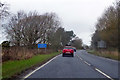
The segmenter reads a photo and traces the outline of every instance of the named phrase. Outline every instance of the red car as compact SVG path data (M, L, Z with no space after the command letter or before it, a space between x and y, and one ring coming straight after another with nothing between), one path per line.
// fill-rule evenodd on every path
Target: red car
M64 48L62 54L63 58L65 55L72 55L70 56L74 57L74 49L70 46L68 46Z

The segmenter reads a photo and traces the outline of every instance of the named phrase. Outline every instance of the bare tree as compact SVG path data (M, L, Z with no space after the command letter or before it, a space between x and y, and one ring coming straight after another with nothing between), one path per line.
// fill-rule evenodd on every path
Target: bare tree
M9 8L8 4L2 3L0 1L0 20L6 18L9 14Z
M30 12L27 14L22 11L19 12L10 19L8 27L6 29L7 34L8 32L8 37L9 35L11 40L15 45L20 46L27 46L32 47L32 46L37 44L35 43L47 43L49 39L48 38L48 37L50 33L51 32L55 32L56 28L60 26L60 20L59 22L57 15L56 17L55 13L46 13L42 15L40 15L36 12Z
M73 31L65 31L65 29L61 27L60 27L56 30L55 34L54 32L52 36L50 36L51 38L51 42L50 40L51 47L55 49L56 50L63 48L66 44L70 43L71 40L73 40L71 39L75 37L75 35Z
M99 37L98 41L99 40L103 40L107 43L107 47L110 48L117 48L118 46L118 31L119 27L118 29L119 24L118 26L119 22L120 24L119 19L119 9L120 7L118 5L119 2L117 2L116 5L112 6L109 7L104 13L101 18L100 17L96 25L96 29L97 33L95 31L94 35L98 35L99 32L99 36L93 36L93 40L92 43L93 43L97 42L95 38L98 38Z
M82 43L83 45L82 40L83 39L78 38L80 37L75 37L75 39L71 41L71 45L77 48L78 49L82 49Z

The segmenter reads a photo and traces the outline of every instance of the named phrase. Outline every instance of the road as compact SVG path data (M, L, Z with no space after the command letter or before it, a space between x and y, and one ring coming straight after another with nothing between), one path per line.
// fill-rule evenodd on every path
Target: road
M62 55L57 56L56 58L52 60L48 63L39 69L35 71L34 72L27 75L26 78L107 78L111 80L114 80L114 78L118 78L118 61L113 60L100 57L87 53L85 50L77 50L77 51L74 56L75 57L65 56L67 57L62 57Z

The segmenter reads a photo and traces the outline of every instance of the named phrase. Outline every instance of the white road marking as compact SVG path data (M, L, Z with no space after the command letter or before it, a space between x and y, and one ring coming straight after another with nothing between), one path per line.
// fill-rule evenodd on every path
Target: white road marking
M112 80L115 80L113 79L109 76L100 70L96 68L94 69L106 77ZM89 62L83 61L85 63L90 66L92 65L88 63ZM77 55L79 59L80 59L84 60L82 58Z
M87 62L85 61L83 62L90 66L90 65L92 65ZM80 60L84 60L82 58L77 55L78 56Z
M78 57L82 60L84 60L80 57Z
M77 55L80 60L84 60L82 58Z
M92 64L87 63L89 62L84 61L86 64L90 66Z
M24 77L24 79L27 78L38 70L45 66L46 65L59 56L60 55L56 56L55 57L51 59L47 62L33 71Z
M107 77L108 78L112 80L115 80L113 79L109 76L100 70L96 68L94 69L96 70L100 73Z

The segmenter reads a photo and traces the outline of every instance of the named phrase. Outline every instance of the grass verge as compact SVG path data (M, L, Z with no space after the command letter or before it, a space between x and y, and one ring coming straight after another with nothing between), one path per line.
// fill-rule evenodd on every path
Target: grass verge
M12 78L10 77L16 74L20 73L28 68L29 68L36 65L41 63L45 61L46 61L54 56L58 55L60 52L53 52L55 53L47 54L39 54L35 56L32 57L32 58L25 60L21 60L17 61L19 60L12 61L8 61L3 63L2 66L2 78Z
M87 52L95 55L107 58L111 59L118 60L120 61L120 59L118 57L118 52L116 50L115 52L103 51L99 52L101 51L90 50L87 50Z

